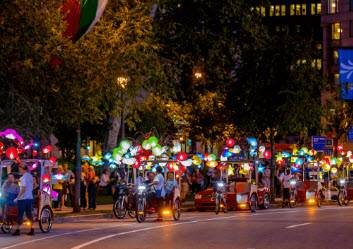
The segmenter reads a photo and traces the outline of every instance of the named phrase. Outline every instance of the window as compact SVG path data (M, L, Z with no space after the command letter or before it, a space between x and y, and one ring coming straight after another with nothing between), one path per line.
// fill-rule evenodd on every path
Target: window
M296 14L295 12L296 15L301 15L301 5L299 4L297 4L295 8L296 12L295 10Z
M316 15L316 5L317 4L313 3L311 5L311 15Z
M290 14L291 16L295 15L295 6L296 5L292 4L290 6Z
M266 8L262 6L260 7L261 15L261 16L265 16L266 14Z
M341 28L341 24L340 22L336 22L336 23L331 24L332 36L332 40L340 40L341 38L342 29Z
M338 13L338 0L328 0L328 5L327 3L328 8L327 13L329 14L333 14Z
M275 16L280 16L281 12L281 8L280 10L281 6L280 5L276 5L275 8Z
M306 15L306 4L302 4L301 7L301 15Z
M316 59L316 68L319 70L323 69L322 68L322 59Z
M321 14L321 3L318 3L317 5L317 9L316 14Z
M270 7L270 14L268 15L273 16L274 16L274 13L275 7L276 6L272 5Z
M338 51L339 50L335 49L333 51L333 60L334 64L338 64Z
M281 16L286 16L286 5L281 5Z

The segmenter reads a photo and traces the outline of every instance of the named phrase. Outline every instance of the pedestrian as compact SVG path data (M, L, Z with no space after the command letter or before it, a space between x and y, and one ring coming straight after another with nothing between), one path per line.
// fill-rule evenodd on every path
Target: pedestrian
M57 200L54 200L53 202L53 206L57 211L61 211L62 206L63 188L63 169L61 165L59 165L57 169L53 169L53 178L52 176L53 191L55 191L58 195Z
M153 181L156 191L156 195L158 211L158 217L156 221L162 221L162 215L161 215L163 204L163 199L165 196L165 188L164 186L165 182L164 177L162 174L162 167L158 166L156 169L156 173L157 173Z
M110 176L108 171L109 170L105 168L102 173L101 178L100 176L99 187L100 187L104 189L107 195L109 195L111 192L110 180Z
M290 168L287 168L284 174L281 174L279 178L282 184L283 188L283 201L282 206L283 208L285 204L289 203L290 195L290 180L292 177Z
M271 186L271 171L268 165L266 165L263 175L262 182L266 188L267 187L270 188Z
M5 201L5 205L3 213L6 214L6 220L9 222L16 222L17 214L17 205L14 201L17 197L20 191L20 187L19 186L16 182L15 176L14 175L10 173L7 179L3 185L1 191L3 194L2 198L3 197Z
M86 196L88 181L88 168L89 166L87 162L85 162L82 166L81 176L80 181L80 207L84 209L82 210L85 210L87 206L87 200Z
M168 172L167 176L167 180L165 186L165 194L166 198L165 199L169 202L173 200L173 198L174 190L179 187L178 186L176 179L175 181L174 173L172 172Z
M64 187L66 190L66 195L64 199L67 200L66 202L66 206L70 206L68 204L68 199L70 201L70 205L73 206L74 202L74 198L75 182L75 175L69 168L68 164L66 162L63 166L64 178Z
M16 231L12 235L16 236L20 235L20 226L22 225L23 221L23 216L26 212L26 216L30 223L30 231L26 234L29 235L34 235L33 222L32 206L33 204L33 177L28 171L28 167L25 165L20 164L19 167L19 172L23 175L20 179L20 191L17 197L13 202L17 202L18 211Z
M96 203L97 185L97 179L95 173L94 167L92 166L89 167L88 176L88 208L91 209L95 210L96 208Z

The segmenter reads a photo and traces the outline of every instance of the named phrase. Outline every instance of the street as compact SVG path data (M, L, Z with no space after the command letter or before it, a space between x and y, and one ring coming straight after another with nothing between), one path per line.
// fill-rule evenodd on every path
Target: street
M299 207L295 209L278 209L260 210L254 214L247 212L232 212L216 215L212 212L206 212L202 213L194 212L183 213L180 222L168 221L155 223L153 216L141 225L132 219L126 219L122 221L111 219L84 218L79 222L75 222L60 224L54 224L53 230L48 234L41 234L38 228L34 237L23 235L19 237L14 237L0 233L0 248L4 249L17 248L35 249L42 248L61 249L65 248L72 249L84 249L102 248L106 249L121 248L128 249L183 248L202 249L215 248L264 249L269 248L273 249L320 248L324 249L347 248L353 248L353 238L352 234L353 224L353 207L326 206L321 208L311 207ZM23 228L23 233L27 232Z

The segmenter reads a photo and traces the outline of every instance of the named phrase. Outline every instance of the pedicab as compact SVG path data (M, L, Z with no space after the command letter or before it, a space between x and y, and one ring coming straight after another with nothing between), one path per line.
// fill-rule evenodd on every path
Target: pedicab
M44 233L50 232L53 223L53 219L54 215L52 210L51 203L52 192L51 185L51 170L53 166L53 162L49 160L29 159L24 159L20 161L24 164L30 169L32 174L38 179L39 189L39 193L34 199L33 218L33 222L38 222L40 230ZM12 173L18 174L18 166L16 161L12 160L5 160L0 162L0 187L2 183L3 176ZM16 212L14 213L6 213L7 210L6 205L4 209L3 207L1 230L6 233L10 233L15 223L15 221L13 216L17 216ZM28 221L25 221L24 224L30 225Z
M140 223L145 221L147 216L154 214L158 212L164 218L168 218L172 217L176 221L180 220L181 212L180 189L180 181L181 180L177 181L178 167L178 161L166 160L167 161L159 160L154 160L152 161L146 160L141 162L141 168L144 173L151 172L151 169L149 169L153 164L166 165L171 165L167 168L172 169L169 173L173 173L174 181L176 182L177 186L173 188L170 196L163 197L163 206L162 210L158 210L159 208L157 205L156 200L153 193L155 192L154 186L151 181L149 182L136 182L136 220ZM164 175L165 181L167 174L166 167L164 167ZM137 172L136 170L133 172Z
M338 185L339 189L337 200L339 206L347 206L352 199L353 201L353 179L349 176L351 176L350 163L346 163L348 164L343 165L342 175L338 181Z
M225 179L226 189L224 196L226 201L225 210L248 209L254 212L259 207L267 210L270 206L270 191L269 187L262 185L259 181L258 172L258 162L253 160L240 160L236 161L222 161L221 163L226 169ZM216 194L213 189L210 188L195 194L195 205L197 210L200 211L207 209L213 209L217 210ZM235 172L233 176L229 176L231 172Z
M322 173L320 170L319 163L317 162L305 162L302 166L302 178L293 180L293 183L292 187L295 188L295 198L291 197L291 207L295 207L297 203L304 203L310 205L316 205L320 208L322 203L325 199L325 188L323 187Z

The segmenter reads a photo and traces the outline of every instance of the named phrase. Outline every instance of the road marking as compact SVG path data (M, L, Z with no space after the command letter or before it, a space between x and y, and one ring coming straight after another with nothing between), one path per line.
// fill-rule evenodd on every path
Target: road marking
M288 226L285 228L288 229L299 227L309 225L313 223L301 223L303 224L299 224Z
M121 226L127 226L131 224L124 224L122 223L117 226L113 226L98 228L87 229L83 230L73 231L55 235L48 236L42 237L44 238L35 239L14 244L10 246L0 248L1 249L8 249L25 245L32 243L39 242L39 241L51 239L68 235L76 234L81 233L93 231L107 229L113 228Z

